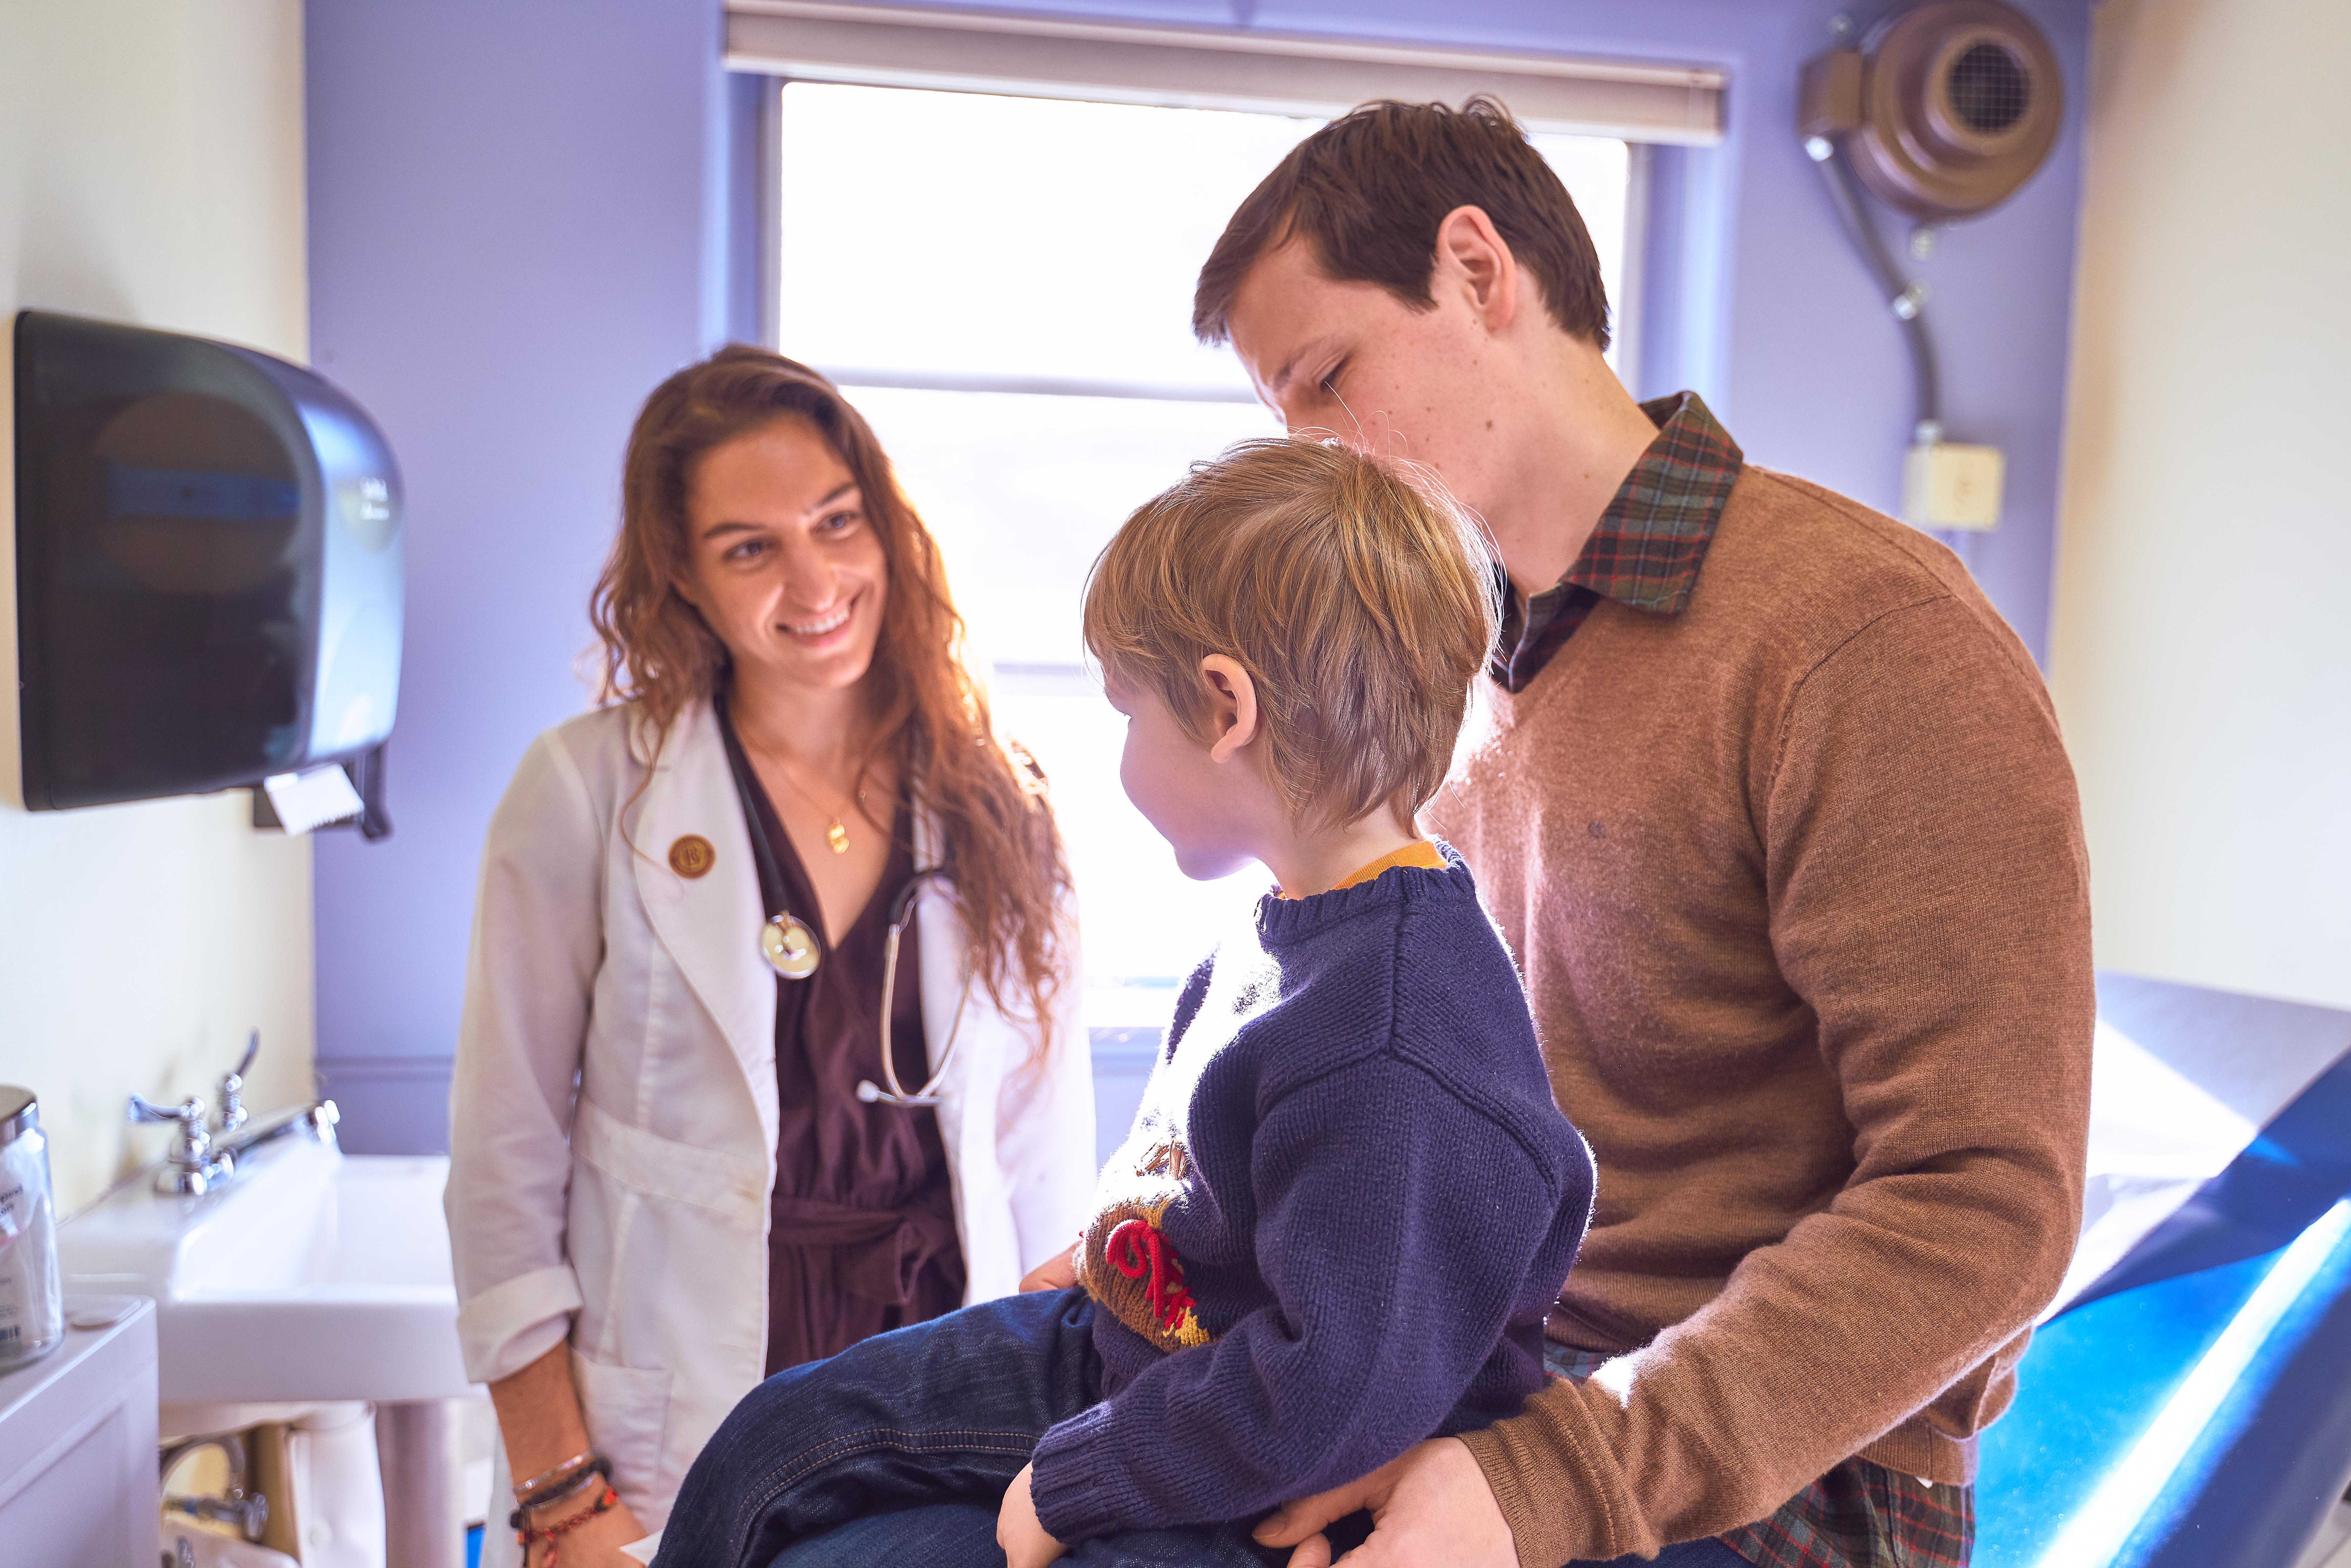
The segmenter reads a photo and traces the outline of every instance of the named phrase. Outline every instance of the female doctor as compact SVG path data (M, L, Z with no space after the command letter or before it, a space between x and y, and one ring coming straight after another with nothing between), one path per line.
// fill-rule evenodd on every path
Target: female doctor
M1092 1096L1064 857L1034 768L993 738L984 700L956 657L960 630L936 551L865 423L824 379L780 356L737 346L670 378L647 401L627 449L622 531L590 609L605 651L605 706L543 734L527 754L487 831L454 1089L447 1205L468 1374L489 1385L503 1437L497 1512L512 1487L528 1546L493 1526L494 1561L621 1568L623 1546L661 1527L690 1461L738 1398L768 1375L887 1329L1008 1292L1076 1234L1093 1176Z

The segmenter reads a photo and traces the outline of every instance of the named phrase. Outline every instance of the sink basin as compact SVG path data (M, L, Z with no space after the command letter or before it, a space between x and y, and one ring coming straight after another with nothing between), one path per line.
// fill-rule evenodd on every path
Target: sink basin
M287 1138L252 1151L233 1183L200 1197L162 1195L144 1180L130 1182L59 1228L60 1262L68 1293L145 1294L156 1301L162 1402L170 1405L217 1402L340 1401L406 1402L461 1396L468 1392L455 1329L456 1303L442 1199L447 1174L446 1157L351 1156L308 1138Z

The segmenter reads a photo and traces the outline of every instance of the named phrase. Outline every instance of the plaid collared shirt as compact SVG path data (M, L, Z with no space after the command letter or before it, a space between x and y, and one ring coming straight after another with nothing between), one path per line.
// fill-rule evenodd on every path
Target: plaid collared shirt
M1694 392L1684 392L1642 404L1659 433L1613 497L1576 560L1560 582L1522 602L1505 580L1505 617L1490 674L1513 694L1525 688L1604 596L1646 612L1673 615L1685 606L1697 581L1715 526L1744 463L1740 450Z
M1936 1485L1855 1457L1830 1469L1764 1520L1719 1535L1719 1540L1756 1568L1968 1568L1974 1531L1971 1486ZM1551 1374L1581 1383L1607 1358L1547 1342L1545 1362Z
M1690 599L1722 510L1744 464L1740 450L1695 393L1685 392L1641 405L1659 433L1613 498L1574 564L1559 583L1521 603L1505 582L1506 614L1490 675L1513 694L1526 688L1604 597L1651 613L1677 614ZM1971 1487L1932 1484L1855 1457L1837 1465L1763 1520L1719 1537L1756 1568L1965 1568L1971 1552L1974 1526ZM1605 1358L1549 1343L1545 1359L1552 1373L1581 1382Z

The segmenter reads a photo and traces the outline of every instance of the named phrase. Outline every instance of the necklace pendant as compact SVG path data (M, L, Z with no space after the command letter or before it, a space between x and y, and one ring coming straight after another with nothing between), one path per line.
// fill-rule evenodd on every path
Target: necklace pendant
M835 818L829 824L826 831L826 839L831 852L837 855L848 853L849 839L844 824L841 819Z

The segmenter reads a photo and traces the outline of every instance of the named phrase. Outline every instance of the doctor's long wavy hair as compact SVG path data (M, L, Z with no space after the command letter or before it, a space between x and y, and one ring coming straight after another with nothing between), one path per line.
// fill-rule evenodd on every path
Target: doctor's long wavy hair
M856 480L884 550L889 587L868 681L873 684L878 735L900 737L904 776L938 826L970 942L969 969L1001 1012L1036 1022L1039 1060L1049 1048L1052 1008L1068 949L1064 913L1071 878L1063 848L1033 761L995 736L985 695L962 662L964 623L950 599L938 547L897 484L889 460L865 421L825 377L774 352L736 344L672 376L650 395L632 431L623 470L622 529L591 597L590 616L602 645L599 703L633 703L643 750L653 754L686 706L715 695L729 669L727 650L675 586L690 570L685 497L694 463L711 449L784 417L804 419L826 439Z

